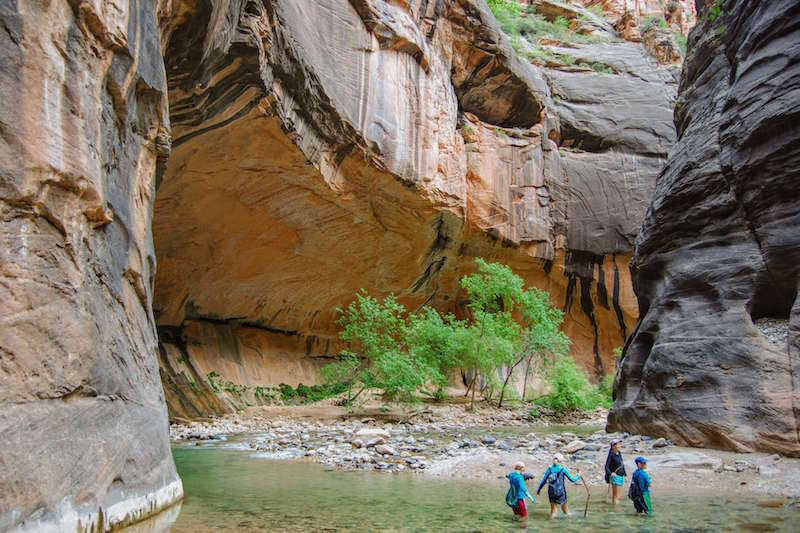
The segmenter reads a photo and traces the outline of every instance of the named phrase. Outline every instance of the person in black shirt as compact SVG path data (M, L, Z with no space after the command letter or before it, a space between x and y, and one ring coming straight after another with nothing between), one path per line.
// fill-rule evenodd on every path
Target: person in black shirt
M619 440L611 440L611 444L605 465L605 482L611 486L613 504L618 504L620 500L620 495L621 487L624 486L626 474L624 465L622 455L619 449Z

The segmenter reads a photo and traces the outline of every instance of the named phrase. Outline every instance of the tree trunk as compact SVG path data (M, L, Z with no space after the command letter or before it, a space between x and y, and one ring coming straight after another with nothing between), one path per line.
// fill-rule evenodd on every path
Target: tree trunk
M522 398L523 402L525 401L527 390L527 383L530 372L531 366L531 360L532 356L529 356L527 361L525 373L524 378Z
M473 378L472 387L472 394L470 407L470 411L474 411L475 393L477 386L476 382L478 375L477 369Z
M502 404L506 387L510 379L513 374L514 369L524 360L525 356L524 355L514 363L510 368L507 376L505 379L502 387L498 404L498 407L502 407Z

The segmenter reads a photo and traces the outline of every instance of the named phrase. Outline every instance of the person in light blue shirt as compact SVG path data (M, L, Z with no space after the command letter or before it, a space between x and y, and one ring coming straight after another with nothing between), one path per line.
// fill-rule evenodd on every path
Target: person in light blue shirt
M637 466L637 470L633 474L629 491L629 498L632 500L637 513L641 513L652 514L652 506L650 498L650 490L651 480L649 475L646 471L647 465L647 460L643 457L639 456L634 460Z
M523 462L517 462L514 467L514 471L510 472L507 476L510 487L506 497L506 502L512 509L515 516L519 516L521 520L525 520L527 516L527 511L524 498L526 497L530 499L532 504L535 503L535 499L528 492L524 482L529 479L533 479L533 476L524 472L525 466Z
M577 475L573 477L562 464L564 457L560 454L555 454L552 465L548 467L543 476L537 491L537 496L547 482L548 486L548 495L550 503L550 517L554 518L557 512L557 508L560 504L563 514L568 515L567 496L564 481L565 477L573 483L577 483L580 479L580 470L577 470Z

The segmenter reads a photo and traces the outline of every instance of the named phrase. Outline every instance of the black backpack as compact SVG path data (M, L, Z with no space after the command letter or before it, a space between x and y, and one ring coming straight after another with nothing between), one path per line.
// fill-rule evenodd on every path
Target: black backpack
M639 473L638 470L632 475L631 485L630 483L628 494L628 498L634 501L638 499L642 496L642 492L638 484L638 475Z
M565 495L564 470L560 469L556 472L551 471L547 478L549 495L555 499L561 499Z

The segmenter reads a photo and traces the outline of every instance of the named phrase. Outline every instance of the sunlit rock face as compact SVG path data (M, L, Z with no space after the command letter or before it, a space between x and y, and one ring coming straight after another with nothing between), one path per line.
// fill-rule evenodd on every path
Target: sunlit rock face
M641 316L626 348L615 388L616 401L609 417L609 429L662 435L680 443L743 450L765 450L800 456L798 424L800 353L800 301L797 294L800 269L800 194L796 183L800 170L799 114L800 84L798 33L800 5L790 0L771 2L725 1L718 12L702 8L698 25L692 32L675 117L680 137L657 184L653 201L638 238L632 267Z
M172 153L157 188L153 226L158 262L154 309L158 324L171 334L161 347L162 374L173 411L187 415L204 409L213 357L236 362L224 378L251 386L279 384L250 373L251 353L281 355L290 367L307 356L333 356L343 347L336 339L335 308L347 304L361 287L378 296L394 293L412 311L425 304L466 317L468 311L458 281L478 257L507 262L531 284L550 290L555 304L567 311L565 330L573 340L573 356L596 376L614 371L612 348L622 345L637 316L627 265L649 197L675 135L671 117L678 70L659 65L639 43L599 42L573 52L614 66L610 74L586 68L536 67L516 55L482 1L400 2L320 0L308 2L211 3L200 7L177 26L165 53L172 131ZM269 333L245 343L226 332L233 327ZM316 379L301 371L286 383ZM205 323L202 335L184 325ZM277 352L272 342L280 335L285 341ZM205 390L188 392L188 381ZM206 361L195 366L195 351ZM211 401L214 413L226 408Z

